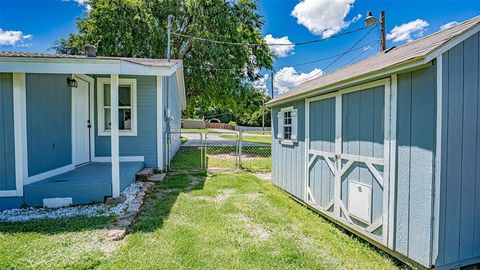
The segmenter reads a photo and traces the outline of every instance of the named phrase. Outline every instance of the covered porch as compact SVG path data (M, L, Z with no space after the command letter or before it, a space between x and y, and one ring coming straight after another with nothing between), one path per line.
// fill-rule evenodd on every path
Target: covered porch
M71 198L73 204L85 204L102 201L107 197L112 196L112 166L110 162L95 162L77 168L68 172L41 180L24 186L24 196L25 204L29 206L43 206L43 199L52 198ZM120 162L119 171L119 176L120 190L124 189L135 181L136 173L144 168L144 162Z

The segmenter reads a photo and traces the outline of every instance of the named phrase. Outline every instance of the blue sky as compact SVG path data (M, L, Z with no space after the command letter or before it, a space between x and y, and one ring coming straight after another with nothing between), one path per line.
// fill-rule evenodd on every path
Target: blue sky
M444 25L451 22L460 22L480 14L480 0L465 1L429 0L417 1L379 0L259 0L259 9L265 20L262 32L268 42L299 42L322 38L363 27L367 11L371 10L376 18L383 9L386 13L387 33L389 33L388 47L397 46L439 30ZM77 18L87 11L85 0L0 0L0 50L47 52L56 40L76 31L75 24ZM359 44L358 49L346 55L326 70L324 69L333 59L300 66L295 65L343 53L347 50L369 30L367 29L342 37L329 39L315 44L291 47L279 46L271 48L279 55L275 63L276 77L276 92L286 91L304 80L330 72L353 61L357 61L377 52L378 48L375 40L379 40L379 32L376 28ZM270 78L266 75L259 85L268 84ZM363 46L367 44L374 46Z

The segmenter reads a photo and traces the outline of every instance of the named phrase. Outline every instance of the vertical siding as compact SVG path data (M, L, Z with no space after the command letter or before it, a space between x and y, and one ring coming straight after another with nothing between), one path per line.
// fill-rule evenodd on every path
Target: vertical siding
M15 173L14 133L13 120L13 78L11 73L0 73L0 190L16 190Z
M120 78L132 78L137 79L137 136L120 136L120 156L144 156L146 167L156 167L157 163L156 144L157 146L156 131L156 76L120 76ZM111 151L110 136L98 136L98 131L97 92L97 84L95 83L95 120L96 125L95 134L95 151L97 157L110 156Z
M272 164L272 179L273 183L287 191L298 198L303 199L305 166L305 111L304 100L272 108ZM293 106L298 109L298 142L293 145L282 145L277 137L278 125L277 113L284 107L288 107Z
M310 102L309 128L310 126L309 135L310 149L329 152L333 153L335 150L335 97L321 100ZM324 208L333 198L334 194L334 176L323 157L319 157L309 170L309 186L317 203Z
M425 265L429 265L431 248L430 243L432 211L433 169L435 134L435 91L436 87L435 68L433 67L398 75L397 145L396 200L395 233L394 246L395 250Z
M165 80L166 82L166 88L168 92L164 97L167 99L167 107L170 111L172 117L169 122L167 121L164 128L167 128L172 132L171 141L169 149L169 156L171 160L180 147L181 143L180 135L181 125L181 116L180 99L178 91L178 87L175 73Z
M443 54L443 104L444 116L442 124L442 135L441 206L439 236L439 254L435 263L439 265L452 263L480 256L480 140L479 133L480 127L479 60L479 35L478 33Z
M385 94L384 87L380 86L351 93L342 96L342 153L347 154L383 158L384 154L384 113L385 109L384 104ZM383 208L383 190L368 169L364 163L355 163L351 168L344 176L342 183L342 200L348 209L348 185L349 181L356 181L367 185L372 188L372 215L371 222L374 222L382 216ZM381 165L376 167L383 172Z
M61 167L68 165L72 163L71 107L71 90L66 84L66 78L70 75L62 74L27 74L26 79L27 130L28 156L28 170L29 176L38 174Z

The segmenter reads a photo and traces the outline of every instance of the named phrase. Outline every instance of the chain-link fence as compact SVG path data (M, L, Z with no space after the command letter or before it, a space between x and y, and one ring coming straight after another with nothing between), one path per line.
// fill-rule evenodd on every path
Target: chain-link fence
M181 137L181 144L169 164L169 170L190 170L223 169L243 169L258 172L271 172L271 137L269 133L227 132L207 132L203 133L195 132L182 132L181 134L177 133L170 133L169 138ZM176 141L172 139L168 139L170 144Z

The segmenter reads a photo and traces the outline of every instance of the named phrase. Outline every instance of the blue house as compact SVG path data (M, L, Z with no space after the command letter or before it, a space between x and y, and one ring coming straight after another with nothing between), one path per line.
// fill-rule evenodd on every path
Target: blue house
M390 49L321 77L306 82L267 103L272 109L272 181L299 201L327 218L362 237L378 247L412 265L440 269L451 269L480 262L480 20L478 16L457 25L395 48Z
M171 158L180 144L180 137L167 142L167 131L179 131L182 110L186 104L182 62L178 60L147 59L97 56L95 51L87 56L58 55L15 52L0 52L0 210L25 206L43 206L47 199L59 199L68 204L82 204L102 201L107 197L117 197L127 186L135 181L136 173L146 167L164 170L167 159Z

